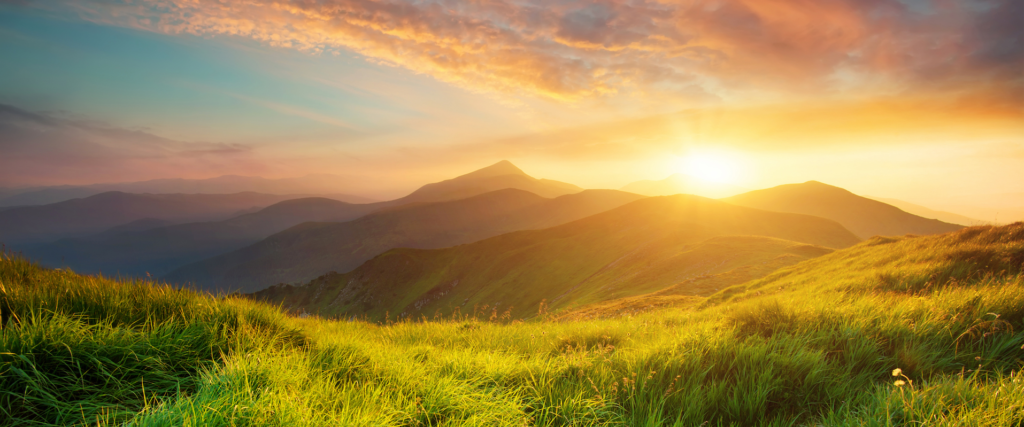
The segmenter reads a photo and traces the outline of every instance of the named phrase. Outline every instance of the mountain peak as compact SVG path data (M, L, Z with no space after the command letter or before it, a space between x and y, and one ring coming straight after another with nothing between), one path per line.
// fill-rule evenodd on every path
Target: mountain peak
M494 164L459 177L461 178L465 177L480 178L507 175L518 175L527 176L523 171L507 160L503 160Z
M795 189L804 189L804 191L814 191L840 194L839 193L855 196L855 194L844 188L824 183L819 181L812 180L800 184L796 184L792 187Z

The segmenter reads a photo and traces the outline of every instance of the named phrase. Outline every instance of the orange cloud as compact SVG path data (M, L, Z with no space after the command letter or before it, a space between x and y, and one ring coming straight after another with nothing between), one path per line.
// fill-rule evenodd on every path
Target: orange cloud
M166 33L249 38L268 45L317 53L341 50L355 51L374 61L406 68L472 90L572 100L632 91L671 90L694 85L727 99L829 92L855 88L857 92L971 87L982 83L1022 87L1019 71L1024 64L1024 42L1012 17L1024 14L1021 1L885 0L586 0L559 2L540 0L415 1L385 0L129 0L124 3L74 2L87 19Z
M681 155L694 148L717 147L752 153L787 153L812 151L817 148L827 148L934 147L967 143L995 143L1004 156L1019 153L1024 133L1024 105L1003 102L999 93L979 93L960 96L887 97L845 102L807 102L750 106L689 109L673 113L631 118L491 139L475 140L442 148L434 146L415 149L410 158L423 159L471 161L482 158L542 159L560 164L598 162L635 162L674 154Z

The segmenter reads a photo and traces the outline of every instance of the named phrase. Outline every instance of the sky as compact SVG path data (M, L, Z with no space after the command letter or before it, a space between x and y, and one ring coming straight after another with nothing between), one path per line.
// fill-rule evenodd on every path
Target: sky
M750 189L817 179L865 195L901 199L938 209L981 216L1024 214L1024 4L1018 0L648 0L409 0L2 0L0 10L0 187L103 183L166 178L206 178L229 174L282 178L321 173L353 176L349 192L377 198L399 197L426 182L439 181L507 158L533 176L569 182L588 188L619 188L631 182L695 171L695 161L729 171L710 175Z

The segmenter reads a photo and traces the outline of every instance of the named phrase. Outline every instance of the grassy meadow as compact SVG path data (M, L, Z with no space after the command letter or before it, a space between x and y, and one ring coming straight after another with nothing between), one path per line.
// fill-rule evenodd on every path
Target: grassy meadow
M665 295L606 302L579 312L539 312L526 319L512 319L493 309L429 320L375 323L290 317L273 305L236 297L215 297L142 281L119 281L41 268L19 257L5 255L0 262L0 425L256 426L673 426L734 425L815 426L1024 425L1024 231L1024 223L1001 227L975 227L937 236L877 238L781 269L765 277L724 289L708 297L678 297L675 303L657 309Z

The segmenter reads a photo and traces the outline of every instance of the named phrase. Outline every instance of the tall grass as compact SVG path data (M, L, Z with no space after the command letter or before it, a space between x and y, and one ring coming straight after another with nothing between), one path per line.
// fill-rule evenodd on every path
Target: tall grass
M287 319L273 307L235 299L224 300L146 282L109 280L97 277L80 276L67 271L43 269L21 258L4 255L0 259L0 320L0 421L20 424L62 425L127 419L152 402L196 390L200 374L236 352L269 345L300 347L305 339L302 332L289 325Z
M429 426L882 425L1021 425L1024 421L1024 380L1024 277L1016 260L1024 244L1024 224L1000 228L982 227L943 236L873 241L800 264L764 279L736 287L685 309L669 309L620 318L559 322L542 320L501 324L465 318L425 322L373 323L285 317L273 307L236 299L220 299L142 282L119 282L41 269L19 258L4 258L0 273L4 322L0 354L0 423L33 425L296 425Z

